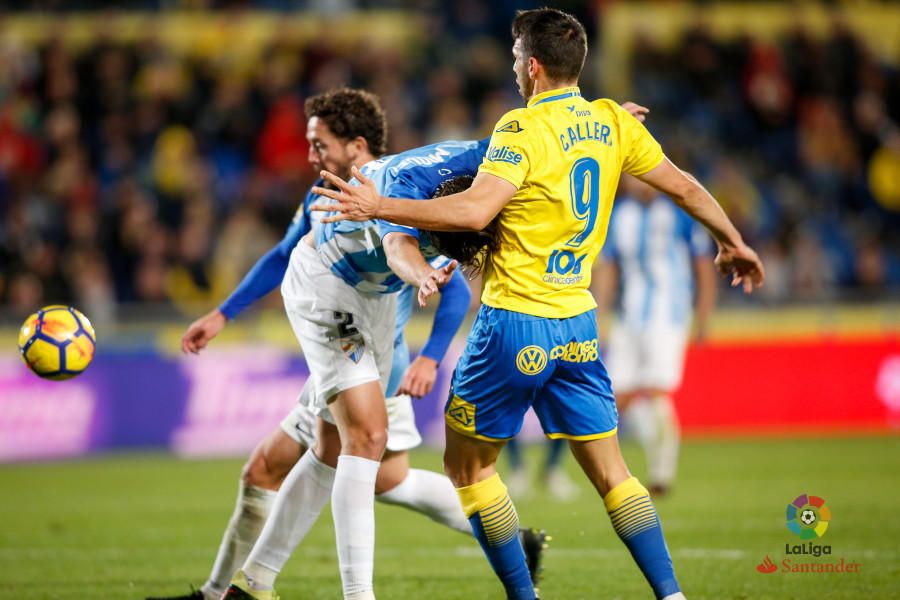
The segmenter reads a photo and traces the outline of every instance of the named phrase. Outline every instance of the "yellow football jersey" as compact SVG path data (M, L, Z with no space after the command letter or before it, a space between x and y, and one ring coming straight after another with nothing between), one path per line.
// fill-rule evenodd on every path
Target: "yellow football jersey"
M490 146L479 170L507 180L519 189L498 217L499 247L485 267L482 303L493 307L549 318L567 318L594 308L596 304L589 290L592 265L605 240L616 188L622 172L638 175L649 171L661 163L664 157L660 146L643 125L613 101L605 99L590 102L582 98L577 87L549 91L533 97L526 107L508 112L495 127Z

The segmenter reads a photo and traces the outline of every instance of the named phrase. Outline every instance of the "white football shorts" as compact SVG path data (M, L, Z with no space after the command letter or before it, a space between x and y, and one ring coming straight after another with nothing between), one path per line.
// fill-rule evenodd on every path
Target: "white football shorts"
M612 383L613 390L618 393L627 393L642 389L655 389L673 391L681 384L688 333L686 327L667 325L659 326L653 325L640 329L629 326L621 322L615 322L611 328L609 336L609 350L604 358Z
M420 445L423 440L416 426L411 397L405 394L387 398L388 430L387 450L397 452L413 449ZM297 405L281 422L280 427L287 435L303 446L308 449L315 445L317 428L317 411L308 404L312 396L310 385L306 385L300 395Z
M340 392L373 381L379 381L384 392L390 375L396 313L396 294L364 294L344 282L327 267L315 250L302 240L294 249L281 289L286 311L310 371L310 380L313 385L309 405L315 408L318 414L331 423L332 419L327 407L329 401Z

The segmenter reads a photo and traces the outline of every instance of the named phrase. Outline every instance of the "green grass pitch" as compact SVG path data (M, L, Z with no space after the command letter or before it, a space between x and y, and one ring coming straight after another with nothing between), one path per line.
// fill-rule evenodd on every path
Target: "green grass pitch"
M900 438L886 437L784 440L690 441L683 449L681 473L675 493L657 503L680 580L689 599L900 599ZM146 594L181 593L205 580L234 500L240 461L185 461L162 455L126 455L63 463L0 466L0 565L0 598L143 598ZM521 523L543 527L555 537L547 558L542 594L545 599L635 599L652 597L640 574L612 530L601 504L585 484L577 502L557 505L541 491L517 502ZM477 600L503 597L475 542L397 507L377 507L376 591L380 599ZM760 574L755 567L767 555L778 565L785 556L785 544L800 542L785 527L785 506L801 492L823 496L833 515L828 531L818 543L832 546L832 556L819 559L799 557L801 561L844 560L862 563L858 574L782 573ZM340 588L329 509L288 564L277 585L283 598L338 599ZM438 469L439 454L422 450L413 456L415 466ZM633 447L626 447L626 456L639 476L643 463ZM531 464L539 463L538 449L530 449Z

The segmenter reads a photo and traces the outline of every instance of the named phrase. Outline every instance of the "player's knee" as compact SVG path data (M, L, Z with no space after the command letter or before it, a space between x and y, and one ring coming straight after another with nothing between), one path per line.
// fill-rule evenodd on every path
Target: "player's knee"
M444 472L456 488L464 487L476 483L478 480L479 469L462 461L457 460L456 458L445 453L443 462Z
M403 482L406 477L406 473L399 473L388 471L381 469L378 474L375 485L375 494L383 494L395 488Z
M345 445L344 449L348 454L374 460L380 460L386 448L388 433L386 428L356 428L350 432L349 439Z
M254 452L242 469L241 479L244 484L265 489L273 490L277 490L287 473L281 473L280 469L276 469L272 463L266 459L265 455L261 452Z

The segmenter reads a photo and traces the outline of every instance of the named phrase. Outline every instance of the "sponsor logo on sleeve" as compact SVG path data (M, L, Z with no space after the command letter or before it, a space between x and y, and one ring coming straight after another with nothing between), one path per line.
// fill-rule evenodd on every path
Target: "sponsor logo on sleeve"
M507 146L496 147L490 146L486 155L487 160L493 162L503 162L517 165L523 160L523 155L520 153Z

